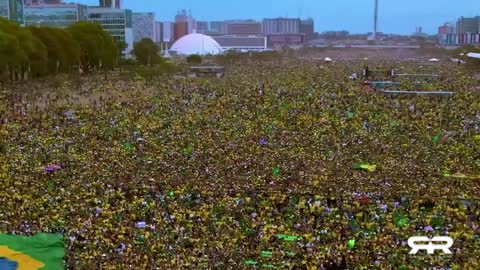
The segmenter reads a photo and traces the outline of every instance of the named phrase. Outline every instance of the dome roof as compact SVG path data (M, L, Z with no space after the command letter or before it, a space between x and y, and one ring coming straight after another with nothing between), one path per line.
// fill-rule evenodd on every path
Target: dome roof
M201 54L199 55L211 54L213 55L222 53L222 49L220 45L215 40L208 36L200 34L190 34L181 38L174 43L170 49L170 51L174 51L178 54L184 55Z

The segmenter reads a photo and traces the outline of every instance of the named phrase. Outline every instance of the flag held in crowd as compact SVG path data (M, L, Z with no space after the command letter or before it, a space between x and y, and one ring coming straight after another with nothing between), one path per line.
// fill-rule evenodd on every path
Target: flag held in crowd
M0 269L5 270L63 270L63 258L65 254L63 239L62 234L50 234L42 233L32 236L8 235L4 234L0 235Z

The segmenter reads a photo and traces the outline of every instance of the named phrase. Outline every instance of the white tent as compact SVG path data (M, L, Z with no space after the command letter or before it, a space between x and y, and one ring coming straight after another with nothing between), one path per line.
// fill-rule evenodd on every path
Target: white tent
M439 59L433 58L428 61L430 62L439 62Z
M326 62L332 62L333 60L331 58L327 57L323 60Z
M471 58L473 58L480 59L480 53L468 53L467 56Z

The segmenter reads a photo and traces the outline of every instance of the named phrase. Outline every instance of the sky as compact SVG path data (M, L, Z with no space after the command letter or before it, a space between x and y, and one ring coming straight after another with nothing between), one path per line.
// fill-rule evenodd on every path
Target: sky
M185 9L191 9L194 19L202 21L209 21L229 19L252 19L259 20L270 17L313 18L315 22L315 32L321 32L335 30L346 30L352 33L364 33L373 31L374 0L171 0L167 1L155 0L124 0L125 7L136 12L155 12L157 21L173 21L178 10ZM438 26L446 22L454 22L461 16L472 17L480 14L480 0L379 0L379 31L386 33L409 34L413 33L417 27L422 27L423 31L429 34L436 34ZM63 2L74 2L97 6L99 0L66 0Z

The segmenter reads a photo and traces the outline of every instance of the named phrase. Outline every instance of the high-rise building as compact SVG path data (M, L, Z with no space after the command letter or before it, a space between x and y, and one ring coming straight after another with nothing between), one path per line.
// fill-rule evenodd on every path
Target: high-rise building
M265 20L264 18L262 25L262 29L264 34L277 34L296 33L300 33L300 28L301 20L298 18L266 18Z
M158 22L155 22L154 37L154 42L159 43L163 42L163 24L164 23L156 21Z
M25 25L40 26L45 26L65 28L74 23L80 21L87 21L88 19L87 6L79 4L36 4L25 6L24 11Z
M308 40L312 39L314 36L314 23L313 19L309 19L305 20L301 20L300 25L300 30L299 32L305 35L305 39Z
M24 3L26 6L30 5L34 5L51 4L62 4L63 1L61 0L25 0Z
M262 24L259 22L251 20L237 20L235 21L228 21L226 22L227 34L236 35L248 35L261 34L262 32Z
M480 18L479 16L471 18L467 18L463 17L459 18L456 24L456 34L465 34L469 33L471 34L475 34L480 32Z
M197 21L196 24L196 32L199 33L203 34L207 32L209 32L209 23L206 21Z
M192 15L192 12L190 11L187 12L186 10L180 10L175 17L175 23L182 24L186 22L187 28L187 34L190 34L196 31L196 22Z
M176 41L184 36L188 35L188 22L184 21L185 22L175 22L174 27L174 32L173 41Z
M100 7L88 7L88 20L94 22L99 23L105 31L109 33L116 41L122 41L126 42L128 46L125 52L126 56L130 56L129 52L133 49L133 34L132 11L127 9L108 8Z
M24 9L23 0L0 0L0 17L6 18L17 23L22 24L24 23L24 13L23 15Z
M120 9L123 7L123 0L99 0L99 5L100 7L104 7Z
M152 40L155 40L155 14L152 12L147 12L145 13L134 13L132 14L134 42L137 42L144 38L148 38Z
M224 21L213 21L211 22L210 23L210 27L209 31L210 33L219 34L225 34L227 33L226 24L228 24Z
M452 24L446 23L445 24L439 27L438 30L438 35L454 34L455 32L455 28Z
M174 23L172 22L163 22L163 42L169 42L173 41L174 37Z

